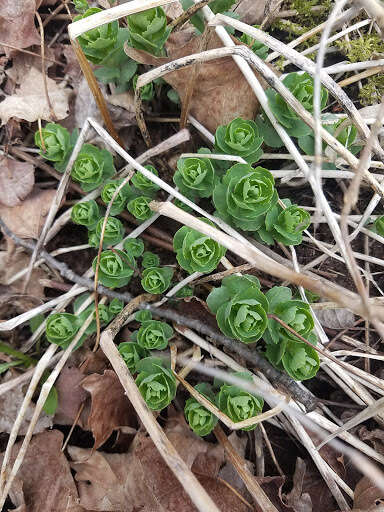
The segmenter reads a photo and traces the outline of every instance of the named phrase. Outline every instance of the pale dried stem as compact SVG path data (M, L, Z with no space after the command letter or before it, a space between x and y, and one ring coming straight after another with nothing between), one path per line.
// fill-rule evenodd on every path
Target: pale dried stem
M367 69L377 67L384 67L384 59L378 59L376 60L364 61L360 62L350 63L349 62L336 64L324 68L324 71L328 74L334 74L345 73L355 71L361 69Z
M364 79L382 72L383 68L383 66L378 66L371 68L352 76L338 82L336 83L341 87L345 87L363 79Z

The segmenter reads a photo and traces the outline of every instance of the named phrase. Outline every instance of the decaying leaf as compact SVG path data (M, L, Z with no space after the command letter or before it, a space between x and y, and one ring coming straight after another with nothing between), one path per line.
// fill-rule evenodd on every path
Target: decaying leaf
M0 33L2 42L20 48L25 48L40 43L40 38L34 22L34 15L36 8L36 4L35 0L0 0ZM8 56L10 52L10 48L5 46L4 50Z
M351 311L345 308L336 308L334 309L321 309L315 310L316 316L321 324L325 327L332 329L344 329L352 327L356 321L355 316Z
M297 457L295 471L293 478L293 488L289 493L285 495L285 500L286 504L292 508L294 512L313 512L311 496L307 493L303 492L303 484L306 471L306 465L303 459Z
M0 162L0 203L6 206L12 207L20 204L23 199L31 192L34 184L34 165L24 162L19 162L10 158L3 157Z
M240 0L234 9L234 11L240 16L240 20L251 25L256 24L260 24L264 20L265 16L272 12L278 12L278 8L281 3L281 0Z
M55 424L72 425L76 418L80 407L86 400L88 396L87 392L80 385L85 376L79 368L75 366L65 366L62 370L55 384L58 394L58 407L55 414L54 420ZM82 413L78 421L78 425L84 429L87 419L87 414Z
M12 489L11 495L15 500L15 493L20 503L22 491L24 495L25 509L29 512L54 512L75 511L77 506L78 494L75 483L71 474L69 464L64 454L61 450L63 439L63 434L55 429L34 436L27 450L24 461L18 473L18 479ZM13 464L22 442L15 445L12 451L11 462Z
M363 477L357 484L354 493L354 508L363 510L369 512L379 511L379 509L383 510L384 500L384 495L383 491L376 486L368 477Z
M200 66L196 79L196 86L190 104L190 113L208 129L214 133L218 125L226 124L238 116L247 119L253 119L259 107L258 102L248 83L232 58L228 57L204 63ZM125 50L128 55L138 62L157 66L178 58L200 52L201 38L195 36L193 31L179 31L171 35L166 44L168 58L157 58L143 51L137 50L126 46ZM186 94L186 90L191 74L191 68L189 67L168 74L163 77L178 92L183 104ZM219 48L223 45L214 32L209 37L207 49Z
M95 441L94 449L99 448L110 436L114 430L124 426L128 426L133 428L137 427L137 420L135 412L130 402L125 394L124 389L114 371L106 370L102 375L95 373L85 378L82 383L82 387L91 394L92 401L91 406L91 411L88 420L88 428L92 431Z
M20 408L24 398L24 390L20 387L12 388L12 391L0 395L0 432L4 432L9 433L11 430ZM52 426L52 417L47 416L45 413L42 413L39 418L34 430L34 433L42 432L47 428ZM32 403L28 408L20 427L19 435L25 435L34 411L34 406ZM8 371L2 382L6 382L13 378L12 372Z
M43 190L35 187L19 206L11 207L5 206L0 204L0 215L3 221L13 233L22 238L30 238L37 239L45 222L45 218L49 210L52 201L57 191L49 189Z
M0 117L3 124L7 122L9 118L16 117L31 122L33 122L40 118L49 121L53 121L49 107L44 93L43 82L43 75L38 69L31 67L15 94L4 99L0 104ZM47 85L50 101L57 121L63 119L68 116L68 100L71 90L57 83L53 80L47 77Z

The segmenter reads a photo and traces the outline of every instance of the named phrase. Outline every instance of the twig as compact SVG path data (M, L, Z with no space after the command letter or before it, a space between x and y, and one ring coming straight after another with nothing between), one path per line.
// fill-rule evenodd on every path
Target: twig
M178 17L173 20L167 27L172 28L172 31L175 32L181 28L183 24L189 20L193 15L212 0L200 0L199 2L191 6Z

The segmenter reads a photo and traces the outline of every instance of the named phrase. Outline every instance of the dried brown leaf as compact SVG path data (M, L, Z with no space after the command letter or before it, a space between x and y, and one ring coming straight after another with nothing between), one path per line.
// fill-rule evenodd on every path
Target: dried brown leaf
M49 107L44 93L43 84L43 76L40 70L31 67L15 94L9 96L0 103L0 117L3 125L7 122L9 118L16 117L31 122L33 122L40 118L49 121L53 121ZM57 83L48 77L46 77L49 98L57 120L64 119L68 114L68 98L71 93L70 89Z
M25 48L35 44L40 44L40 37L34 22L34 15L36 8L35 0L0 0L0 33L2 42L20 48ZM12 51L5 45L4 50L7 55Z
M321 324L325 327L332 329L344 329L352 327L356 321L354 313L349 310L345 308L336 308L334 309L320 309L315 311L316 316Z
M196 86L190 104L190 113L208 129L214 133L218 125L226 124L238 116L247 119L253 119L259 108L259 104L248 83L232 58L228 57L211 61L200 66L196 79ZM196 37L193 31L186 30L171 34L166 44L168 58L157 58L143 51L133 49L126 46L125 50L128 55L137 61L145 64L158 65L189 55L200 52L201 37ZM191 68L189 67L168 74L163 77L179 94L182 104L185 100L186 90L191 74ZM219 48L223 46L216 34L212 33L208 41L207 49Z
M124 426L137 427L137 420L135 412L130 402L125 394L124 389L115 373L111 370L106 370L102 375L95 373L85 378L82 383L82 387L91 394L92 401L91 406L91 411L88 420L88 428L92 431L95 441L94 449L99 448L110 436L114 430Z
M80 406L85 402L88 397L87 393L80 385L85 376L79 368L72 366L65 366L61 372L55 384L58 394L58 407L55 414L54 420L55 424L68 425L72 425L78 413ZM83 428L85 427L87 420L87 414L82 414L78 421L78 425Z
M0 203L6 206L12 207L20 204L23 199L30 193L34 185L34 165L24 162L19 162L10 158L3 157L0 162Z
M361 509L368 512L378 511L380 507L382 510L384 503L384 495L383 491L376 486L371 481L368 477L363 477L357 484L354 493L354 508Z
M55 429L34 436L27 450L24 461L18 473L19 481L12 489L17 491L20 501L20 483L21 481L27 512L64 512L76 510L78 495L75 483L71 474L69 464L61 449L63 438L63 434ZM11 462L13 464L22 442L15 445L12 451Z
M293 488L289 493L285 495L285 501L288 506L292 508L294 512L313 512L311 496L307 493L303 492L303 487L304 479L306 471L306 466L305 461L298 457L296 463L295 472L293 478Z
M49 189L43 190L35 187L29 196L28 195L19 206L11 207L0 205L0 215L4 222L13 233L22 238L30 238L37 239L39 236L52 201L57 191Z
M256 24L260 24L264 20L265 16L269 13L273 11L278 12L277 8L281 2L280 0L240 0L234 10L240 17L241 21L242 21L251 25Z

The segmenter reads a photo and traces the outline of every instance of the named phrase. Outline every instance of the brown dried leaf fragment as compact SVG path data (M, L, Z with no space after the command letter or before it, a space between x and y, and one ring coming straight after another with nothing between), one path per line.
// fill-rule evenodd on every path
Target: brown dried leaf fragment
M0 26L1 42L20 48L25 48L36 44L40 44L40 38L34 22L34 16L36 8L36 4L35 0L0 0ZM9 47L3 46L5 52L8 56L12 51Z
M6 206L12 207L20 204L31 191L34 185L34 165L24 162L19 162L10 158L4 157L0 161L0 203Z
M379 511L383 509L384 501L384 495L383 491L376 486L368 477L363 477L357 484L354 493L354 508L363 510L369 512Z
M55 384L58 395L58 407L55 414L54 419L55 424L68 425L72 425L78 413L80 407L86 400L88 396L87 392L82 388L81 383L84 379L84 375L80 369L74 366L65 366L61 372ZM86 419L84 419L85 415L83 413L78 420L78 425L83 428L85 427Z

